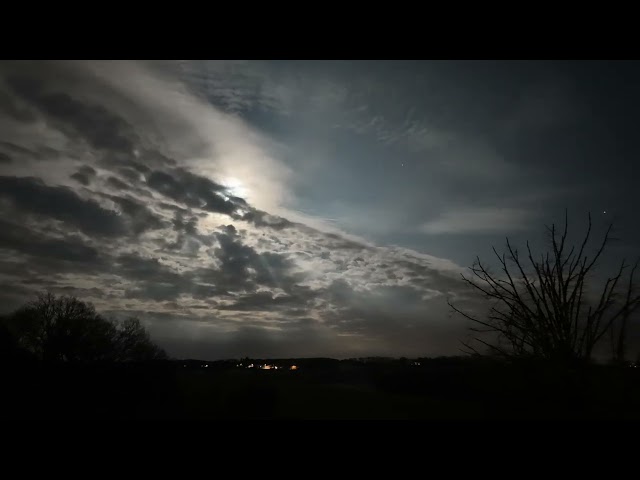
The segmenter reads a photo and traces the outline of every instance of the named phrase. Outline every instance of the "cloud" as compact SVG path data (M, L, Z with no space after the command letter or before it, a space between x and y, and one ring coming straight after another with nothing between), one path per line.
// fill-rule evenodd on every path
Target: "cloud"
M141 202L131 197L121 197L114 195L107 195L118 207L119 210L125 219L124 221L127 226L127 231L132 233L138 235L148 230L155 230L164 228L168 225L161 217L155 214Z
M430 235L449 234L463 234L476 233L480 234L510 232L527 229L534 214L530 211L524 209L505 207L479 207L477 208L467 208L449 211L426 223L421 227L421 231Z
M129 189L129 185L115 177L112 176L108 178L106 182L112 187L116 190L125 190Z
M83 102L65 93L47 92L46 87L41 81L31 76L24 76L16 75L7 77L7 83L15 93L52 119L59 122L64 129L69 133L73 132L85 139L91 146L99 150L115 151L127 154L133 154L134 136L131 126L121 117L108 110L104 106Z
M52 258L62 262L74 262L86 264L96 263L101 259L98 251L94 248L85 244L80 238L73 236L58 238L43 235L24 226L14 223L0 220L0 249L7 249L21 254L25 254L39 259L46 258Z
M155 171L148 176L147 183L151 188L168 197L189 207L198 208L212 212L225 214L235 218L240 217L248 207L247 203L241 198L231 195L228 189L203 176L194 174L178 167L169 172Z
M27 123L35 121L37 117L27 109L18 104L12 96L4 92L0 91L0 112L19 122L23 122Z
M73 179L85 186L88 186L93 178L95 177L96 173L95 169L89 166L84 165L76 172L69 177Z
M307 312L306 307L310 299L305 297L299 293L295 295L275 295L269 291L259 291L254 293L242 295L232 304L220 306L219 310L244 311L279 311L283 315L304 316Z
M81 184L87 187L90 183L90 178L88 175L78 172L77 172L73 174L69 177L75 180Z
M458 331L457 324L447 330L443 299L452 292L465 291L458 277L459 267L449 261L395 247L379 247L316 217L296 211L291 186L295 173L281 157L292 153L231 111L249 111L256 105L291 113L297 101L286 92L249 99L245 91L227 91L223 96L237 107L221 109L193 95L182 83L140 63L71 63L32 65L4 74L10 87L6 92L14 107L33 114L34 120L12 118L0 151L15 159L3 165L0 190L0 247L1 285L12 285L11 302L45 288L78 294L106 313L141 316L171 354L223 358L229 355L351 355L388 352L421 353L449 343L449 337L429 331ZM322 98L328 98L337 105L350 100L329 81L314 90L314 108L323 110ZM417 125L406 128L421 135Z
M104 209L95 201L81 198L72 189L65 187L55 187L47 185L39 179L27 177L10 177L2 176L0 180L0 197L11 201L14 208L21 212L38 216L58 219L72 226L89 235L102 235L113 236L122 234L125 230L122 221L115 212Z

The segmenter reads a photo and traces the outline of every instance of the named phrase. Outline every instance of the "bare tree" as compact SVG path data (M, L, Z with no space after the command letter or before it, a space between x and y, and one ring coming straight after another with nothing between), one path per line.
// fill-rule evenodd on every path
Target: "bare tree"
M153 343L150 336L138 318L130 317L119 324L115 338L115 344L118 354L117 359L120 361L137 361L160 360L168 358L165 351Z
M595 348L606 334L610 334L612 353L617 360L624 361L627 333L630 316L640 304L640 295L635 294L633 278L639 262L634 264L624 280L623 275L630 266L623 259L614 276L607 278L598 296L591 298L587 286L587 279L611 238L612 225L609 226L595 254L590 259L585 250L591 234L592 224L590 214L587 232L579 247L567 245L568 219L565 211L564 231L560 234L554 224L547 228L550 235L550 251L535 258L527 241L527 253L523 255L506 239L506 252L501 255L493 248L501 268L501 274L495 276L478 258L470 269L474 277L461 276L465 282L492 302L487 316L483 319L465 312L448 302L453 309L474 323L471 330L476 336L472 339L484 345L492 352L505 357L535 357L565 362L590 360ZM468 342L462 343L471 353L480 353ZM494 336L481 338L479 334L488 334Z

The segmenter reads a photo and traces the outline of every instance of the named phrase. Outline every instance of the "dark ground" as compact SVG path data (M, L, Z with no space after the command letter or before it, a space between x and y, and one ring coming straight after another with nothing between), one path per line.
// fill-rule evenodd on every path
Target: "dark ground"
M420 366L408 360L341 361L324 359L269 360L284 367L296 363L298 371L236 368L237 361L213 362L181 361L156 362L145 365L47 365L36 363L6 363L1 366L3 392L0 407L0 417L5 419L126 418L162 419L519 419L595 418L599 419L640 418L640 368L598 366L568 369L545 365L513 365L474 359L445 358L441 359L420 359Z

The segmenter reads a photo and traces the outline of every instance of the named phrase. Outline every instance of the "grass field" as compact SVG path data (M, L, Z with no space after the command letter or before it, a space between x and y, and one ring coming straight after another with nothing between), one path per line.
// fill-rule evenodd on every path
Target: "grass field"
M640 418L640 371L628 368L592 368L586 371L561 372L556 370L468 362L436 363L417 367L394 364L353 365L345 362L328 361L319 365L309 365L297 371L236 368L232 363L211 364L209 369L194 364L186 367L177 362L160 365L118 366L5 368L3 372L6 393L2 398L2 417L9 418L24 415L43 418L53 415L62 417L202 419L461 419L523 418L540 419L567 418Z

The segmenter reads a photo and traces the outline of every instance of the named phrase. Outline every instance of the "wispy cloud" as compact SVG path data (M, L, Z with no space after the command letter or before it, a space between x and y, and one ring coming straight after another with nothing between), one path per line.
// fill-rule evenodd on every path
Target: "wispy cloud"
M447 234L493 233L510 232L527 229L535 215L530 210L506 207L478 207L476 208L465 208L448 211L436 218L422 225L421 231L430 235Z

